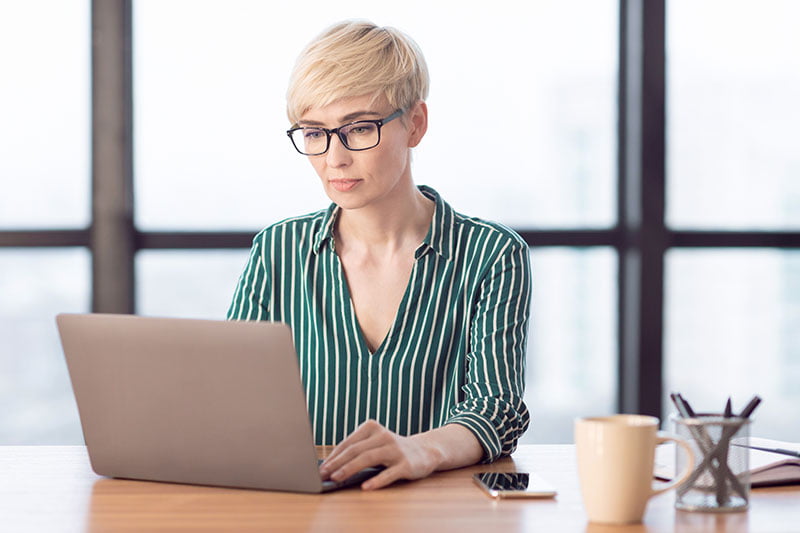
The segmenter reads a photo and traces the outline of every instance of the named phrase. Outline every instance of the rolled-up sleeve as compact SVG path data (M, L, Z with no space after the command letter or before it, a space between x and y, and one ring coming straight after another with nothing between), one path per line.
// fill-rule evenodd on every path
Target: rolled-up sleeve
M463 425L473 432L484 449L484 462L491 462L501 456L510 454L516 449L517 441L529 426L529 413L523 401L525 381L525 359L532 284L531 278L529 248L520 238L510 241L491 264L480 282L477 298L470 324L470 349L466 356L467 369L466 382L462 387L465 399L450 409L448 422Z

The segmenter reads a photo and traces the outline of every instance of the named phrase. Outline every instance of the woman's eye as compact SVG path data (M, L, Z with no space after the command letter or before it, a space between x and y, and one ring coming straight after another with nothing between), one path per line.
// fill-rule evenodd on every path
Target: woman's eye
M375 126L372 124L361 124L353 126L349 133L357 135L365 135L369 134L374 130Z

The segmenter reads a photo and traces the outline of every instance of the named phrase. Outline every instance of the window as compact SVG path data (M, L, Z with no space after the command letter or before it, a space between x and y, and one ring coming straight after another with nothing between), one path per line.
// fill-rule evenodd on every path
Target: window
M526 402L531 416L531 426L521 442L564 443L572 442L573 420L580 416L608 414L615 410L616 364L616 288L617 268L615 251L608 247L579 248L563 247L534 247L531 256L534 285L528 353Z
M280 14L268 3L244 0L92 2L73 0L0 6L0 66L12 82L0 85L0 136L0 402L12 407L0 415L0 443L80 443L81 436L52 319L56 312L106 310L153 315L222 318L256 230L283 218L319 209L329 204L306 160L295 153L285 135L284 91L296 53L322 28L344 18L366 18L406 30L423 48L432 74L429 133L414 155L415 180L434 187L458 210L514 226L532 247L534 287L526 398L532 413L532 427L523 442L571 442L573 416L622 410L664 415L671 410L665 394L678 388L703 409L719 409L723 389L741 404L754 392L765 396L754 431L799 441L797 430L777 422L798 401L791 385L799 375L797 252L800 246L798 159L792 128L798 121L798 35L789 28L800 12L793 1L733 2L550 0L459 5L412 0L390 8L364 0L281 5ZM103 80L120 70L119 86L101 82L90 88L91 27L110 34L122 27L122 38L105 40L102 50L118 60L95 62ZM120 139L103 133L96 154L105 164L90 171L90 116L115 119L124 131ZM692 368L726 368L704 382ZM133 208L121 201L133 189ZM752 368L755 353L765 368Z
M359 1L284 4L279 18L270 4L244 1L225 2L186 0L166 3L139 1L134 3L134 74L136 223L144 230L253 230L287 217L316 210L328 203L309 164L292 149L284 132L290 125L285 117L285 89L296 56L314 35L330 24L352 15L398 26L419 42L428 62L432 80L429 100L430 126L425 140L415 152L414 172L417 182L435 187L457 209L517 227L611 227L615 221L615 126L617 13L614 1L532 2L521 12L519 2L503 2L458 8L415 0L401 6ZM209 39L209 31L226 37Z
M77 412L55 324L55 315L61 312L89 312L89 258L86 249L43 249L0 248L0 358L0 431L0 444L82 444L82 435Z
M0 406L0 444L82 444L82 434L55 325L55 314L62 312L86 312L90 310L90 265L85 228L89 224L90 188L90 112L90 45L89 2L79 1L4 2L0 4L0 225Z
M800 337L797 332L800 304L797 232L800 227L800 155L795 142L800 110L795 96L800 90L800 60L795 52L800 44L793 22L800 16L800 5L794 2L771 0L757 4L716 0L701 2L669 1L667 15L668 92L667 165L667 220L679 239L692 246L671 249L666 256L665 353L664 367L665 391L680 390L699 411L721 410L729 394L740 407L756 393L765 399L756 415L752 433L785 440L800 440L800 429L784 422L800 414L796 382L800 377ZM742 39L743 27L749 37Z
M796 142L800 111L796 96L800 90L800 42L795 23L800 15L800 4L791 1L769 0L754 6L751 2L715 0L702 2L674 1L668 3L669 105L668 127L669 141L668 221L672 227L732 230L772 229L783 230L800 229L800 153ZM749 37L742 38L743 28Z
M681 249L668 253L667 264L666 347L665 378L670 390L680 390L698 410L722 410L729 394L733 396L735 411L740 410L753 395L758 394L765 400L754 417L753 434L791 441L800 439L796 425L785 423L800 416L800 360L797 356L800 350L800 252L758 248L754 249Z
M190 250L146 250L139 253L136 260L137 280L137 314L152 316L165 316L224 320L236 284L249 255L248 250Z
M0 68L4 74L0 87L0 185L0 227L20 229L66 227L86 227L89 219L89 102L89 31L88 2L76 0L36 2L4 2L0 7Z

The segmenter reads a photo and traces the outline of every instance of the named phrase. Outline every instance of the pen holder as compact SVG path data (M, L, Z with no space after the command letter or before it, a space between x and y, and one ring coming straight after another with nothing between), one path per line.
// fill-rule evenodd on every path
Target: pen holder
M750 489L749 470L749 449L740 445L748 444L750 425L750 419L738 417L726 417L715 414L699 414L691 418L684 418L673 415L674 432L689 442L694 454L696 466L686 482L677 489L675 508L690 511L723 512L745 511L748 507ZM685 467L685 460L682 453L676 453L676 472Z

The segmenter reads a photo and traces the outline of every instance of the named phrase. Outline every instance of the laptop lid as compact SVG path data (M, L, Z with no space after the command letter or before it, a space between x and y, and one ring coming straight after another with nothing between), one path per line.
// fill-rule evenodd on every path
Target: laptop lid
M209 485L319 493L323 490L305 399L290 331L284 323L242 322L159 318L98 314L58 314L57 322L93 471L103 476Z

